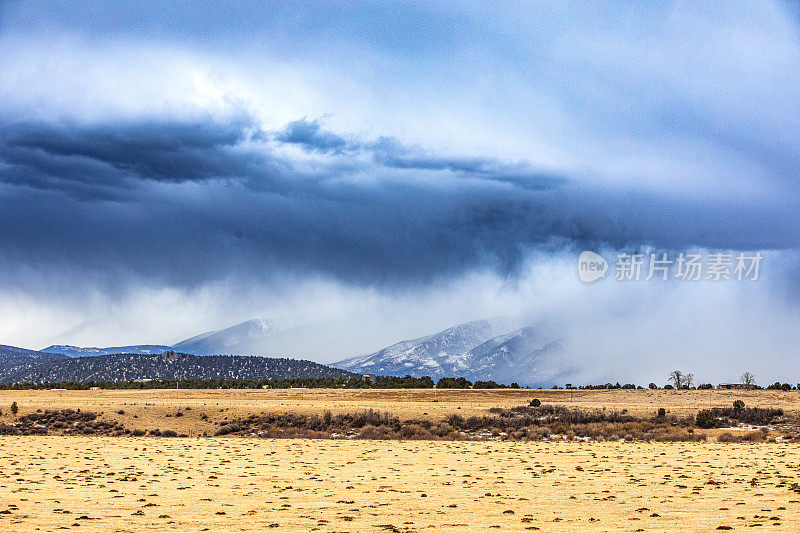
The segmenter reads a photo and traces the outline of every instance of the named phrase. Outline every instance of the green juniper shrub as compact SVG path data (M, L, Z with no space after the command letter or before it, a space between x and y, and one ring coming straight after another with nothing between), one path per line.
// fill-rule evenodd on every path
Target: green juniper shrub
M659 408L657 412L657 417L660 418L665 418L666 416L666 412L665 408L661 407L663 408Z
M745 403L741 400L737 400L733 402L733 408L738 411L744 409L745 405Z
M530 407L537 407L541 406L541 402L540 400L535 398L530 401L529 404Z
M17 404L18 403L14 401L11 405L10 408L12 414L15 415L17 414L19 409Z
M716 422L716 418L714 412L708 409L700 410L696 416L696 424L698 427L706 429L715 427Z

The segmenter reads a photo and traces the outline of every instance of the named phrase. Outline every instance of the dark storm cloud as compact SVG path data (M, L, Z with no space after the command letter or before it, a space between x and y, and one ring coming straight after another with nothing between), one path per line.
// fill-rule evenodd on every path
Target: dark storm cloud
M277 133L275 137L280 142L291 144L297 144L308 150L324 153L334 152L339 153L348 146L348 142L342 137L331 132L323 130L319 120L310 121L303 119L296 121L290 122L285 129ZM350 148L357 148L353 146Z
M324 168L309 175L286 156L277 156L274 145L246 119L203 121L134 121L87 125L39 120L8 122L0 131L0 175L6 191L0 199L0 227L14 229L1 236L4 259L20 264L66 263L87 270L126 271L149 278L162 278L178 284L195 284L234 272L258 274L279 268L325 274L356 283L423 281L489 264L507 273L518 266L520 244L548 239L547 232L535 226L528 227L531 197L527 189L497 182L496 162L430 164L422 160L405 166L385 162L374 142L337 143L344 137L322 130L316 122L296 121L272 136L278 145L303 143L307 150L336 145L358 154L351 157L335 150ZM360 184L348 178L366 173L379 181L375 184ZM364 164L348 162L365 154L376 163ZM392 140L393 150L411 153ZM297 131L312 131L304 138ZM421 172L430 182L419 180Z
M254 128L248 116L231 117L223 122L206 118L198 120L124 121L86 125L70 122L31 120L4 121L0 129L0 157L7 167L3 172L3 181L44 189L57 189L76 192L88 198L94 195L103 198L113 196L115 191L121 194L138 180L148 180L176 182L217 178L245 178L254 174L257 166L258 174L277 173L264 158L256 162L252 158L233 153L233 149L248 139Z
M329 276L353 284L424 284L486 267L504 275L514 275L532 247L593 245L686 247L693 245L736 248L789 247L799 237L794 227L768 241L763 237L797 205L680 198L654 193L579 184L569 177L536 172L521 163L507 163L491 158L437 156L425 150L404 146L394 139L339 141L346 137L325 130L319 122L298 121L272 134L260 131L251 119L241 117L187 121L130 121L88 125L43 121L6 121L0 136L0 249L7 277L18 267L62 267L109 276L133 276L188 287L235 274L262 277L283 271ZM300 142L308 151L326 154L320 167L309 173L303 162L281 154L280 146Z
M376 164L387 168L426 171L447 171L464 177L508 183L520 187L533 190L545 190L552 189L567 182L564 177L539 171L532 171L529 165L504 163L492 158L472 157L449 157L427 153L419 148L404 145L392 137L382 137L374 141L348 140L344 137L326 129L319 120L302 119L288 124L286 128L276 133L274 137L279 142L298 145L310 152L341 154L345 152L352 154L361 153L369 155Z

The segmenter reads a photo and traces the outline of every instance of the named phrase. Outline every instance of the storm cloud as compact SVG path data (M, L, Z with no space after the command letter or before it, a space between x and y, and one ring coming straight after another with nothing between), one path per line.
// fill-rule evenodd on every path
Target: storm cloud
M323 128L320 121L298 120L275 132L260 129L253 117L239 116L182 121L131 121L81 125L69 122L5 121L0 133L3 181L6 185L0 222L13 230L2 234L3 260L41 264L66 262L91 272L111 270L190 286L240 273L273 272L276 268L334 277L345 282L370 285L424 283L488 268L504 276L515 275L531 247L650 246L673 249L695 247L742 249L791 246L797 239L796 231L768 237L764 231L789 215L778 205L735 205L728 199L693 200L606 186L602 192L573 176L533 170L529 164L488 158L443 156L387 138L351 140ZM284 149L299 144L312 158ZM35 224L24 223L35 213Z

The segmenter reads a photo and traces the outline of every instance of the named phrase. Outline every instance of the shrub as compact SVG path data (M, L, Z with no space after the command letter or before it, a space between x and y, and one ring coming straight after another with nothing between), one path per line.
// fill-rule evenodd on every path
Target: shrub
M652 382L648 384L648 387L649 389L654 390L658 388L656 384Z
M139 429L136 429L131 432L132 437L133 436L137 436L135 437L142 436L143 436L147 433L143 430Z
M743 442L761 442L765 441L768 435L768 430L764 428L756 431L748 432L741 437Z
M716 418L714 412L708 409L700 410L696 416L696 425L701 428L705 428L706 429L715 427L716 422Z
M16 427L12 425L4 424L0 424L0 435L20 435L22 432Z
M741 400L737 400L733 402L733 406L734 410L739 411L745 408L745 403Z
M164 430L161 434L162 437L177 437L178 435L176 431L172 430Z
M665 418L666 416L666 412L665 408L661 407L663 408L659 408L657 412L657 417L660 418Z
M541 406L541 402L540 400L535 398L535 399L530 400L529 405L529 406L534 407L539 407Z
M740 409L730 408L713 408L714 415L717 417L728 418L744 423L756 425L766 425L772 423L773 419L784 415L783 409L767 408L744 408Z
M18 403L14 401L11 405L10 408L12 414L15 415L17 414L19 409L17 404Z
M717 441L721 443L736 443L741 442L741 436L736 436L731 433L727 432L723 432L717 437Z

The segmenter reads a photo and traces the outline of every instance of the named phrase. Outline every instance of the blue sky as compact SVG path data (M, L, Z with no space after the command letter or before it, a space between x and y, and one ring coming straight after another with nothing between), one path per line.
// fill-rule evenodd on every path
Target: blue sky
M692 316L680 331L708 329L715 302L731 320L713 335L721 344L695 345L715 360L741 356L770 339L774 359L789 368L798 331L785 329L798 315L800 125L800 29L797 8L789 2L513 3L489 13L483 3L217 3L201 8L191 3L137 3L5 2L0 9L0 320L1 343L39 347L55 339L84 344L163 342L251 317L287 313L310 321L346 313L385 317L376 334L352 350L488 313L518 313L558 320L566 330L586 330L580 310L596 309L638 333L614 357L629 357L666 336L662 324L689 308ZM612 285L592 291L576 282L572 260L583 248L615 252L623 249L764 251L769 254L762 279L754 286ZM692 349L687 345L664 348L665 354Z

